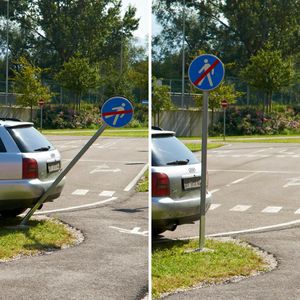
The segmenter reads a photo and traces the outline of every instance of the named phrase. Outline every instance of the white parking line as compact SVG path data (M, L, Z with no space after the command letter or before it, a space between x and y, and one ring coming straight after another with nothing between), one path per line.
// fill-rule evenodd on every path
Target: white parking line
M211 190L210 193L213 194L221 190L219 189L213 189L215 190Z
M257 174L258 173L252 173L244 177L238 179L234 181L229 184L225 185L228 187L230 187L230 186L241 182Z
M211 204L210 208L208 209L210 210L214 210L221 206L221 204Z
M300 208L297 210L296 210L294 214L300 214Z
M148 167L148 164L145 164L145 165L142 169L137 175L124 189L124 191L128 192L129 191L134 187L143 174L144 174Z
M82 196L86 195L89 191L89 190L82 189L78 189L76 190L71 194L74 195L78 195Z
M282 208L283 207L275 206L269 206L267 207L260 212L264 213L278 213Z
M244 212L245 211L249 209L250 207L251 209L251 205L236 205L236 206L230 209L230 211Z
M51 213L62 212L70 211L85 208L91 208L99 205L102 204L113 201L119 198L115 197L113 197L105 200L104 200L88 204L76 206L72 206L67 208L58 209L41 211L34 213L34 215L43 215ZM23 216L25 216L25 214L20 215Z
M102 191L99 195L99 196L103 196L112 197L115 193L115 191Z
M131 230L126 229L113 226L109 226L109 228L115 229L119 231L120 233L124 233L137 235L146 236L147 238L148 234L148 231L140 231L141 228L139 227L135 227Z

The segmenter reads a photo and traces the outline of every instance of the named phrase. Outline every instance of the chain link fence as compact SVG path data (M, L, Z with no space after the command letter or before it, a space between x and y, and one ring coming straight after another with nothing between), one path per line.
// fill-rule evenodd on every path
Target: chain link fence
M195 108L197 107L194 99L190 81L187 78L184 83L184 96L182 102L182 83L181 79L160 79L160 83L163 85L166 85L170 87L171 98L173 103L175 107L182 108ZM264 92L251 87L245 82L241 81L239 78L233 77L225 77L225 82L229 84L234 84L236 90L243 93L237 100L237 105L262 105L266 96ZM284 89L280 92L273 93L272 97L273 103L282 104L288 104L293 105L300 104L300 84L295 85Z

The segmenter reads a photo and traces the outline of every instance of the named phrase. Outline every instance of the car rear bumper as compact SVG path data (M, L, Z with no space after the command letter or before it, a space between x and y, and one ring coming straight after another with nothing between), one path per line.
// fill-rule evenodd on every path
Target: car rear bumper
M42 195L50 186L53 182L53 180L49 181L41 181L38 179L31 180L0 180L0 210L3 209L25 208L33 206L36 202ZM45 202L49 202L59 197L61 193L65 183L65 177L58 185L52 194L47 198Z
M167 197L163 198L159 198L153 197L152 200L152 219L154 223L172 224L170 223L179 224L192 223L200 218L200 197L196 198L181 200L174 200ZM206 211L208 210L211 204L212 198L212 194L209 192L207 192L206 197Z

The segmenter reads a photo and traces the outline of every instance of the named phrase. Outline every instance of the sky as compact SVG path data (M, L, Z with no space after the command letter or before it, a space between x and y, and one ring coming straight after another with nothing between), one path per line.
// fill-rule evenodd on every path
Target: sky
M129 4L137 8L137 12L136 15L139 19L140 17L139 28L134 32L134 36L138 38L142 41L146 43L147 35L149 35L149 30L151 18L151 0L122 0L122 4L123 12L125 11Z

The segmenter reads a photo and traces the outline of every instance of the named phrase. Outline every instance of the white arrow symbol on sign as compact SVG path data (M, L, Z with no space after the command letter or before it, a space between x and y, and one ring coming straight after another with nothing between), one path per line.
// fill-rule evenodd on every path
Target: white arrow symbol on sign
M141 228L139 227L135 227L131 230L121 228L113 226L109 226L110 228L115 229L122 233L133 234L137 235L148 236L148 231L140 231Z

